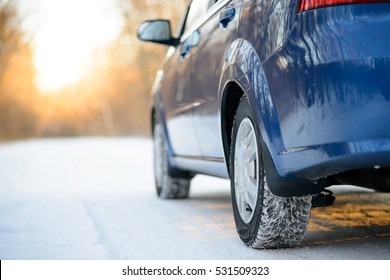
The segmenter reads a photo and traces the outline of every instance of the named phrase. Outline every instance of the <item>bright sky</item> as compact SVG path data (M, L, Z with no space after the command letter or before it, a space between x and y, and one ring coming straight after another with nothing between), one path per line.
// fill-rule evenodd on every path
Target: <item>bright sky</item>
M34 61L37 72L37 83L41 90L46 91L55 90L78 81L84 75L87 68L96 57L93 57L95 50L104 48L118 35L121 30L123 24L121 15L116 5L116 0L22 0L26 5L23 9L28 15L30 25L25 28L33 28L37 30L30 30L34 35L33 41L35 46ZM28 10L27 5L35 12L31 16Z

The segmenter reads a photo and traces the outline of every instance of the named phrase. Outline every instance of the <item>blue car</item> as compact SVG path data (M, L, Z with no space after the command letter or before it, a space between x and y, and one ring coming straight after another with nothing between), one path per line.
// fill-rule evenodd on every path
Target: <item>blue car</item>
M197 174L205 174L230 179L233 212L238 233L244 243L254 248L275 248L295 246L301 242L306 231L312 206L331 205L334 199L325 188L331 185L350 184L383 191L390 191L390 2L384 0L194 0L189 5L177 36L172 36L170 20L149 20L142 23L138 30L138 39L170 46L166 58L152 90L153 104L151 109L155 162L155 178L157 193L161 198L184 198L188 196L191 179Z

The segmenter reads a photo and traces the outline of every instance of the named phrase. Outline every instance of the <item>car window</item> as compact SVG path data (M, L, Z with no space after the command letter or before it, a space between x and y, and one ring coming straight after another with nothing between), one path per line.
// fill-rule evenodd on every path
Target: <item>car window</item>
M186 22L186 26L185 28L186 30L192 26L195 22L205 14L210 6L217 2L216 0L193 0L191 3Z
M191 4L191 0L187 0L183 1L181 0L183 3L180 4L180 9L179 7L178 12L181 14L177 14L172 20L171 18L171 26L173 33L173 34L176 38L180 38L184 31L186 21L190 4Z
M217 0L209 0L209 7L210 7L219 1Z

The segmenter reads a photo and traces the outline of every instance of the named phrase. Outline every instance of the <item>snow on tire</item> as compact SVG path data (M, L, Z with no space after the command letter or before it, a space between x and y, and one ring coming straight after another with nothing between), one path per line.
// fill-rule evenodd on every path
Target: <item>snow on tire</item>
M254 248L279 248L296 246L301 242L304 236L310 216L311 202L311 196L285 198L287 197L277 197L271 193L265 181L263 182L263 194L260 219L257 234L250 246Z
M260 134L254 120L252 112L245 95L241 100L235 116L232 133L232 142L230 159L231 173L231 187L233 211L237 230L240 237L245 244L254 248L278 248L295 246L299 244L304 236L310 216L311 204L311 196L297 197L279 197L272 194L268 187L266 177L262 156L262 144Z

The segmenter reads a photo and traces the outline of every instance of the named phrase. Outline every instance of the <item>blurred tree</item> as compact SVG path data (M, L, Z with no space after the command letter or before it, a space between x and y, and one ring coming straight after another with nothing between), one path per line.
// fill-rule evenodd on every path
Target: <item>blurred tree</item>
M122 35L112 52L115 65L120 68L121 78L121 89L117 92L122 92L122 98L127 101L123 103L119 102L120 98L113 98L117 101L115 106L121 106L120 113L122 119L127 114L132 113L132 117L130 122L132 127L138 127L138 132L145 133L149 133L149 123L150 125L149 112L150 100L149 95L156 73L159 68L167 50L165 46L141 42L136 37L137 27L142 21L148 19L163 18L171 20L174 36L184 13L189 1L187 0L174 0L169 2L156 0L139 1L135 0L117 0L121 8L125 23ZM124 109L122 104L128 104L128 110Z
M21 29L15 1L7 0L8 1L0 0L0 141L10 139L29 137L35 136L36 128L36 119L34 103L36 91L34 84L34 74L35 72L32 60L32 54L30 46L23 41L23 34Z
M98 51L93 56L97 58L90 66L87 76L78 82L52 93L40 94L34 84L35 73L30 45L26 41L26 37L21 28L21 20L16 7L16 0L0 0L0 140L4 140L35 136L68 136L91 135L148 135L150 131L150 100L149 93L157 71L168 48L141 42L136 37L136 28L142 20L154 18L163 18L170 19L175 31L184 13L188 0L173 0L168 2L156 0L111 0L117 2L122 13L125 22L123 32L110 48Z
M20 44L20 31L18 27L17 20L17 15L15 7L10 1L6 1L0 0L0 78L7 67L10 55L15 52Z

